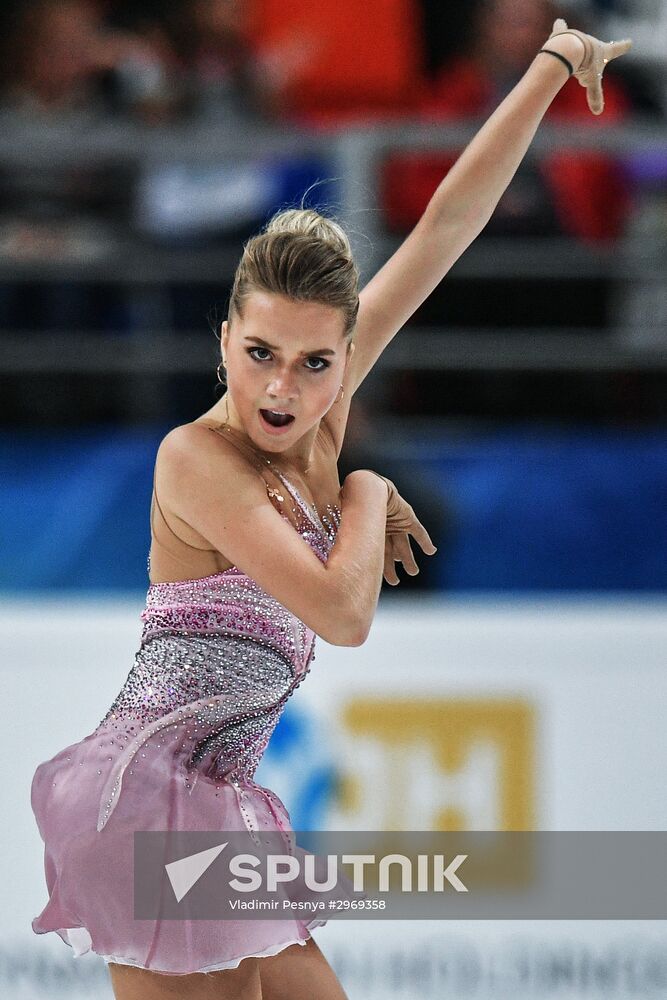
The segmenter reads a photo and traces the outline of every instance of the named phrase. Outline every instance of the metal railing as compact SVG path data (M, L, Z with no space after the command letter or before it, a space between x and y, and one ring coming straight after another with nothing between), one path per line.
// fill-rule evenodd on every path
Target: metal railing
M348 226L365 282L401 242L386 236L377 194L377 174L384 155L393 150L461 150L475 134L482 121L434 126L406 122L350 128L326 136L295 128L248 127L243 133L198 125L154 129L131 123L81 119L36 126L16 116L0 116L0 165L11 169L68 167L74 164L130 164L141 170L168 163L196 164L257 162L271 157L317 155L331 165L331 179L337 179L340 202L339 214ZM102 252L79 260L19 260L0 257L0 282L11 283L42 281L118 282L141 295L155 296L153 315L164 320L156 327L126 334L78 333L2 333L0 372L62 371L160 373L209 370L216 346L210 333L174 331L163 299L166 284L218 282L224 296L238 261L240 246L187 250L150 245L118 229ZM428 366L444 369L589 369L667 367L667 356L660 316L654 312L637 325L621 321L611 332L585 328L568 332L538 328L527 330L473 329L410 330L428 346ZM475 242L452 268L451 275L458 278L513 277L609 278L622 289L631 286L654 300L667 301L667 231L629 236L610 246L588 246L570 238L485 238ZM667 132L653 121L611 128L542 124L531 146L530 156L562 149L595 149L618 153L658 153L667 159ZM381 359L383 367L415 367L416 359L399 338Z

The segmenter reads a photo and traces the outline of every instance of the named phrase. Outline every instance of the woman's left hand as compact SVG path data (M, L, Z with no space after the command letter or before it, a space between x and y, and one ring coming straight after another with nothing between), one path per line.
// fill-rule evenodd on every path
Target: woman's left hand
M388 486L387 513L383 577L391 585L396 587L400 582L395 566L395 562L401 562L406 572L412 576L418 575L419 570L411 548L409 536L413 536L426 555L433 555L437 551L426 529L417 517L412 507L399 493L394 483L384 476L380 476Z
M553 39L564 34L569 34L577 37L583 46L583 55L573 74L586 90L588 106L593 114L600 115L604 108L604 99L602 87L603 72L608 62L627 52L632 47L632 39L626 39L619 41L604 42L594 36L569 27L563 18L557 18L554 22L552 31L544 48L549 48L549 42L553 43Z

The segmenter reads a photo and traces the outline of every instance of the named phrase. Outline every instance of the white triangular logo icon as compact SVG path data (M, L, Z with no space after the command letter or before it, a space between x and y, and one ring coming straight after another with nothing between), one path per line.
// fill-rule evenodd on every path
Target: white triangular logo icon
M165 865L166 870L178 903L205 872L226 846L228 841L220 845L194 854Z

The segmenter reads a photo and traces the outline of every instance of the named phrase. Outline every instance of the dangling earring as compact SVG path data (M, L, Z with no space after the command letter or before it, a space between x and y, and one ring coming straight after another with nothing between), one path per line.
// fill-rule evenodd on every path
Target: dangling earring
M337 403L343 400L344 392L343 384L341 384L340 387L340 398L337 397L335 401Z
M226 381L221 377L220 368L224 365L224 361L222 359L216 368L217 378L220 384L226 387Z

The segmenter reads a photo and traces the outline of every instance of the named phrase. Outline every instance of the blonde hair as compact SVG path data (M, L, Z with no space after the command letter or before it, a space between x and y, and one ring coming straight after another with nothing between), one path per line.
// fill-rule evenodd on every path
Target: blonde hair
M297 301L320 303L342 309L344 324L344 336L352 342L359 306L359 271L354 261L348 236L339 223L311 208L294 208L280 211L274 215L260 232L245 243L242 257L236 271L229 304L229 318L243 315L243 306L250 293L255 290L277 293Z

